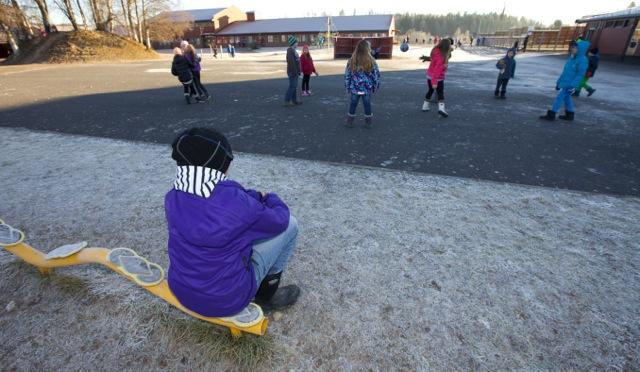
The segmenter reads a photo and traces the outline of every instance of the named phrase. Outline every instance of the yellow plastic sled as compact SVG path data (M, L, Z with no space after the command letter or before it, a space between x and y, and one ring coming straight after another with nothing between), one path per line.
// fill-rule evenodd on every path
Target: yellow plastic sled
M8 225L0 219L0 246L26 262L37 267L42 274L49 275L54 268L69 266L95 263L105 266L130 280L184 312L198 319L229 328L233 337L240 337L243 332L261 336L265 334L268 326L268 321L259 306L252 303L239 314L232 317L222 318L206 317L191 311L181 305L170 289L164 276L164 269L160 266L145 259L129 248L117 248L113 249L101 248L86 248L87 243L83 242L62 246L46 254L32 247L24 242L25 236L23 232Z

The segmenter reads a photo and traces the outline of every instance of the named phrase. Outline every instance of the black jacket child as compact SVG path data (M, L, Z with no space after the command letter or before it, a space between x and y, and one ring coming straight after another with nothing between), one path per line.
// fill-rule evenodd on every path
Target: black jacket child
M506 53L508 54L497 62L496 67L501 70L498 79L509 79L514 77L516 66L516 62L514 58L508 56L509 52L513 52L515 57L515 50L511 49Z
M172 75L177 76L180 82L184 84L189 84L193 77L192 72L193 64L188 61L184 56L178 54L174 56L171 71Z

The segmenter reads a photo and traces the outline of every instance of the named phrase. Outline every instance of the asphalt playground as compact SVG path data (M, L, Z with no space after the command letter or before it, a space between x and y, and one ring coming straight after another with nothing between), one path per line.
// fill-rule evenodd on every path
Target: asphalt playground
M316 64L321 76L312 78L311 84L314 96L304 99L302 106L291 108L282 107L282 97L286 87L285 66L278 54L242 56L235 60L205 57L203 80L214 98L210 103L187 106L181 98L181 88L168 70L170 61L166 55L161 60L136 63L10 66L0 67L0 126L169 144L177 132L194 125L219 128L230 137L235 150L245 152L495 181L621 195L640 195L640 106L624 93L640 83L636 67L604 62L592 84L599 89L593 97L576 99L576 121L570 124L541 122L538 118L550 105L555 95L554 82L564 57L527 55L518 58L516 77L509 85L508 100L495 100L492 95L495 76L495 50L473 50L469 52L456 51L447 76L445 94L449 119L440 119L435 112L423 113L420 109L425 91L424 66L416 59L403 56L391 61L380 61L383 79L380 91L373 98L375 126L369 131L361 125L351 129L342 126L347 104L342 77L344 62L318 58Z

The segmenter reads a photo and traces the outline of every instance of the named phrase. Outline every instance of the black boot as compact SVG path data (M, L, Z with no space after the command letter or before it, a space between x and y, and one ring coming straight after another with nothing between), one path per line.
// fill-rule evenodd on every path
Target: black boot
M556 112L552 111L553 110L548 110L546 115L540 116L540 119L550 121L554 121L556 116Z
M256 294L254 301L263 308L264 311L269 311L281 309L293 305L297 300L300 294L300 288L294 285L290 285L280 288L279 285L282 272L275 274L267 275L262 282Z
M565 111L565 115L560 115L558 118L562 120L569 121L573 121L574 119L574 112L569 111Z
M596 90L597 89L591 88L589 90L588 88L588 93L587 97L589 97L593 95Z
M573 94L574 97L579 97L581 92L580 90L575 90L575 92Z
M185 94L185 99L187 104L191 104L191 100L190 95Z
M500 94L500 99L506 99L506 91L502 91Z

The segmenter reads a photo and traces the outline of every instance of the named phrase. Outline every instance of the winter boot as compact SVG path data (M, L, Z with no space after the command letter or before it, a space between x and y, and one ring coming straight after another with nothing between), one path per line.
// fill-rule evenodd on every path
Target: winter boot
M430 105L429 101L425 100L423 103L422 107L422 111L425 112L430 111Z
M573 121L574 119L574 112L569 111L565 111L565 115L560 115L558 118L562 120L569 121Z
M502 99L506 99L506 91L502 91L500 94L499 98Z
M554 121L556 116L556 112L552 111L553 110L548 110L546 114L547 115L540 116L540 119L550 121Z
M571 95L574 97L580 97L581 90L577 89L576 89L574 93Z
M311 90L307 90L307 94L310 96L313 95L312 91Z
M352 128L354 125L355 116L353 116L349 114L347 114L345 124L347 127Z
M274 274L267 275L261 283L255 297L254 302L261 306L264 311L278 310L292 305L296 302L300 294L300 288L295 285L290 285L280 288L279 285L282 274L282 272Z
M366 128L370 129L372 126L372 119L373 115L367 116L365 114L365 128Z
M587 97L589 97L593 95L596 90L597 89L591 88L588 89L588 93Z
M449 116L445 109L445 103L443 102L439 102L438 105L438 113L441 117L446 118Z
M497 90L495 91L494 92L494 96L497 100L499 97L499 91Z
M185 94L184 96L187 104L191 104L191 98L189 94Z
M306 91L302 91L302 96L304 97L309 96L308 92Z

